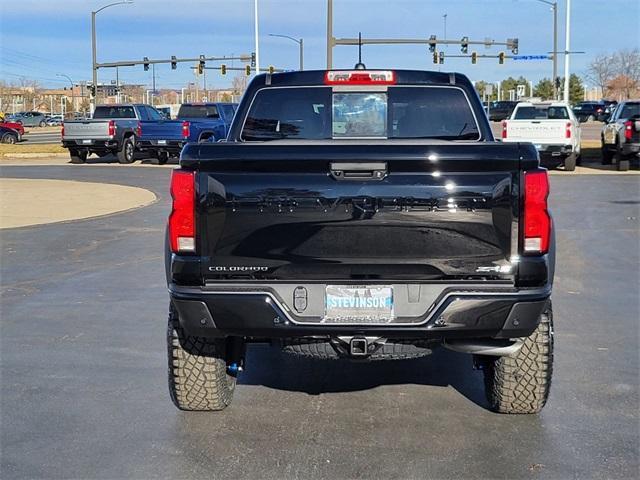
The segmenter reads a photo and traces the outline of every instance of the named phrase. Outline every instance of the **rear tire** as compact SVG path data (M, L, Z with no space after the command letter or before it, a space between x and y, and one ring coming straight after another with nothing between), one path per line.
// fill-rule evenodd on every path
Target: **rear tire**
M167 163L169 159L169 154L166 152L158 152L156 155L155 162L152 162L159 165L163 165Z
M46 122L45 121L41 121L39 124L39 128L40 126L41 128L46 126Z
M564 165L566 171L575 171L576 165L576 156L575 154L571 154L565 158Z
M223 410L231 403L235 389L236 379L227 373L225 357L225 339L212 339L190 336L180 327L177 310L170 304L167 334L168 362L168 380L171 399L178 409L190 411L216 411Z
M122 164L129 164L135 161L135 144L132 136L124 138L123 142L122 147L117 153L118 162Z
M630 167L630 162L629 158L624 156L620 154L618 154L617 169L619 171L628 171Z
M551 301L541 315L540 324L531 336L526 339L521 349L513 356L486 360L484 371L485 392L490 405L493 410L500 413L519 414L532 414L540 412L547 401L551 384L553 365L553 318Z
M77 150L70 150L70 162L73 164L80 164L85 163L88 156L88 152L87 151Z

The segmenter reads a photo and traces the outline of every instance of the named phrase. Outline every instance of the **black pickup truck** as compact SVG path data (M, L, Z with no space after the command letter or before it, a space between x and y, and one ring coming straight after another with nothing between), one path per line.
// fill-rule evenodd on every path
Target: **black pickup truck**
M545 405L551 382L553 351L551 295L555 261L555 244L551 217L547 208L548 179L533 145L495 142L480 101L467 77L452 73L356 69L344 71L310 71L260 75L252 81L236 113L226 142L187 144L171 180L172 209L167 227L166 270L171 302L167 337L170 396L177 407L186 410L221 410L231 402L238 374L244 369L247 343L270 342L290 353L316 357L367 360L412 358L428 354L439 345L472 355L476 367L483 370L489 407L502 413L536 413Z

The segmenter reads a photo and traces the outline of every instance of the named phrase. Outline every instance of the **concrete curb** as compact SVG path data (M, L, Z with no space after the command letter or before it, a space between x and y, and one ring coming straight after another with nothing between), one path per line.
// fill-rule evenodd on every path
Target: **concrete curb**
M52 157L57 158L66 158L70 155L67 153L4 153L1 158L14 158L18 159L33 158L50 158Z

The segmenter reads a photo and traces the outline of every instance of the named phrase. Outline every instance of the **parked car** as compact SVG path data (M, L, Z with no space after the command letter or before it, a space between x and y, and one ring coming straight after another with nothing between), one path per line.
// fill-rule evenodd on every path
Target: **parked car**
M487 110L489 120L494 121L501 121L509 117L518 103L517 101L495 101L491 102Z
M181 105L176 120L169 120L156 116L149 122L141 121L141 134L138 140L138 145L141 150L148 152L157 159L160 164L166 163L171 156L178 156L184 145L188 142L205 142L216 141L226 138L229 126L233 118L237 104L231 103L190 103Z
M45 114L35 111L30 111L26 112L20 112L12 116L14 122L20 123L24 126L29 127L42 127L46 126L46 119Z
M543 103L522 102L517 105L510 118L502 122L502 142L532 142L540 154L541 164L549 168L554 168L561 165L568 171L574 171L576 165L579 161L581 149L581 129L580 124L569 107L562 102Z
M165 255L167 280L171 299L167 335L169 387L173 403L182 410L221 410L231 403L238 373L245 367L245 346L252 342L278 344L289 353L327 359L343 357L360 361L419 357L440 346L471 354L484 374L486 394L491 407L501 413L537 413L543 408L550 390L553 356L553 319L550 300L555 260L553 225L547 205L549 190L547 170L539 167L537 150L529 143L496 143L472 83L460 73L358 69L350 71L305 71L257 75L250 84L238 108L225 142L187 143L171 179L172 210L169 217Z
M82 120L64 121L62 129L62 145L69 150L72 163L84 163L89 154L94 153L100 156L111 154L116 155L120 163L128 164L134 162L137 149L137 143L141 133L141 122L150 120L160 114L153 107L143 104L112 104L97 106L91 120Z
M581 102L575 105L572 110L576 118L581 122L594 121L600 119L604 114L606 106L603 102Z
M16 130L2 126L0 126L0 143L10 144L14 144L20 142L20 135Z
M21 141L23 135L24 135L25 131L24 127L21 123L5 121L4 122L0 122L0 126L11 129L15 130L18 134L19 136L18 141Z
M63 115L50 115L46 122L47 126L59 126L63 124L64 119Z
M606 105L604 111L598 118L599 121L604 122L608 121L611 117L617 106L618 102L616 101L612 101L608 102L605 102Z
M616 161L618 170L624 171L629 169L631 159L638 156L640 152L640 100L631 100L621 102L616 108L611 118L604 124L601 134L601 150L602 164L605 165L611 164L614 159Z

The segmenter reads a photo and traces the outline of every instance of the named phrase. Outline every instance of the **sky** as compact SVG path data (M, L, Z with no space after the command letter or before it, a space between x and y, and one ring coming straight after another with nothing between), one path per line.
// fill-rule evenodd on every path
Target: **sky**
M447 39L459 39L466 36L473 40L519 38L520 55L544 55L552 50L553 27L551 7L538 0L334 0L334 37L356 37L359 31L367 38L413 38L444 37L444 14L446 18ZM98 62L150 58L217 56L247 54L254 50L253 0L134 0L134 4L109 7L97 15ZM111 2L107 0L0 0L0 81L17 82L22 77L37 80L42 86L62 88L70 83L60 75L68 75L75 82L91 80L91 35L90 12ZM294 69L298 64L298 45L291 40L269 37L269 33L282 34L304 39L305 69L323 69L326 65L326 0L259 0L260 60L262 68L273 65L277 68ZM583 75L590 61L597 55L640 46L640 0L573 0L571 16L571 50L586 52L571 56L571 72ZM523 75L534 83L552 73L552 61L508 61L501 66L496 59L479 59L475 66L469 59L446 58L441 70L461 72L473 80L497 81L507 77ZM425 46L366 45L363 49L363 61L370 68L438 69ZM168 64L155 67L157 88L179 88L196 79L188 65L183 64L173 71ZM119 69L120 82L152 85L151 71L139 66ZM351 68L357 60L357 46L337 46L334 50L334 68ZM229 87L233 74L222 77L216 69L207 72L207 88ZM564 50L566 0L558 0L559 49ZM115 69L99 70L99 83L115 80ZM504 47L469 48L481 54L496 54ZM445 54L460 54L459 46L441 47ZM559 73L563 72L564 60L558 59Z

